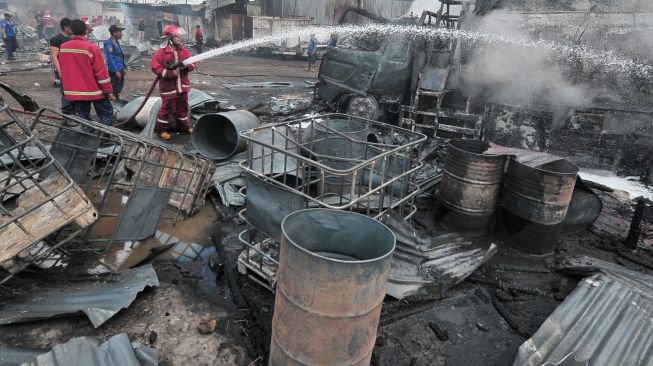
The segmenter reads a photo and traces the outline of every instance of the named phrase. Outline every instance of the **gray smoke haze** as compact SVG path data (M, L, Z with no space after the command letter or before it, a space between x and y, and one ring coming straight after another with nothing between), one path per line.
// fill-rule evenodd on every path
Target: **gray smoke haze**
M505 44L481 45L473 50L468 62L463 66L462 73L461 88L469 95L480 95L497 102L513 105L549 104L559 106L582 106L587 104L593 96L586 87L574 83L569 75L569 71L564 64L558 63L551 49L537 49L516 47ZM480 19L481 20L473 30L518 38L530 39L530 34L525 30L517 27L514 21L507 21L507 12L496 11Z
M76 13L76 7L75 0L63 0L63 6L64 14L72 14L67 16L70 17L72 16L70 15L75 15Z

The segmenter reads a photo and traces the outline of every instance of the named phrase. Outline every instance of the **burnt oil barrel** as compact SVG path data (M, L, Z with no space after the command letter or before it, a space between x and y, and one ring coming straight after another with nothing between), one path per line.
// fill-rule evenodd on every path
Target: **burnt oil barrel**
M578 166L562 159L534 167L525 165L511 158L504 182L497 232L503 243L526 253L540 255L549 254L555 251L563 226L572 196L578 172Z
M298 211L286 216L282 223L282 239L273 319L269 365L369 365L374 345L392 257L395 247L395 236L386 226L370 217L350 212L325 209L307 209Z
M493 223L506 160L505 156L499 155L486 155L482 153L489 148L489 143L484 141L459 139L449 141L442 180L439 188L436 218L442 226L452 231L461 232L484 232Z

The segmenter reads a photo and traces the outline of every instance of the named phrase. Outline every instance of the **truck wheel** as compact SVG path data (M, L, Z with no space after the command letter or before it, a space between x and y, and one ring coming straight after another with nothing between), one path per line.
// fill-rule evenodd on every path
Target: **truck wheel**
M347 106L347 114L355 116L372 120L376 120L380 115L379 105L376 99L372 96L361 97L359 96L355 96L350 99Z

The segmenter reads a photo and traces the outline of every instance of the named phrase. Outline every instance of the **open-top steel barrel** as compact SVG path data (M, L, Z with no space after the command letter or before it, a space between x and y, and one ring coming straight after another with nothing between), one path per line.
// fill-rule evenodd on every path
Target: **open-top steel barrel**
M326 209L308 209L295 212L287 216L282 223L282 238L269 362L270 365L369 365L373 349L392 256L395 246L395 236L386 226L370 217L350 212Z

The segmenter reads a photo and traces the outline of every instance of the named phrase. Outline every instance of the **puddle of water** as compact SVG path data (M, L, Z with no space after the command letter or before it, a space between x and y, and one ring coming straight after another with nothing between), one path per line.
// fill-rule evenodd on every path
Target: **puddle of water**
M102 257L101 262L114 270L119 271L135 266L143 261L152 259L157 262L175 261L183 264L195 261L206 261L216 251L209 238L215 227L216 214L211 205L207 205L193 216L175 223L170 220L161 221L155 236L142 242L127 242L115 243L107 254Z

